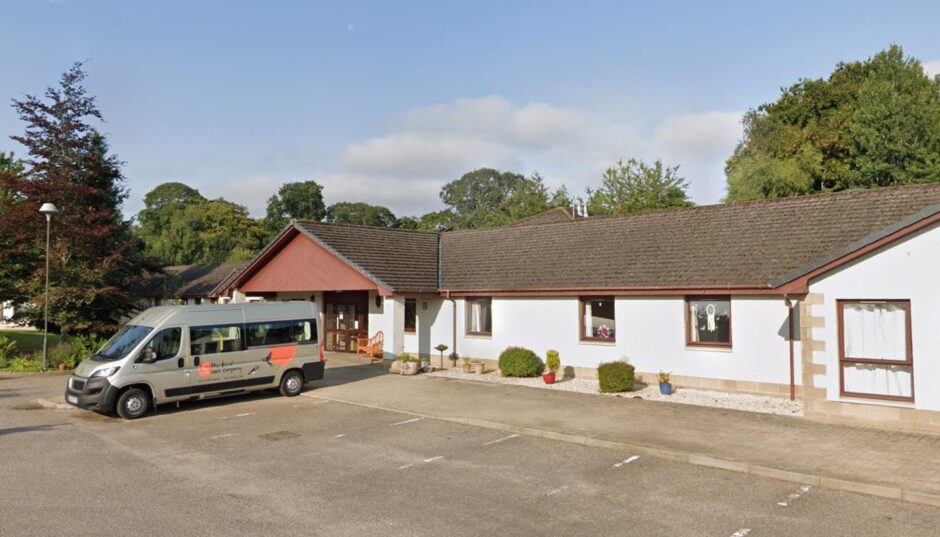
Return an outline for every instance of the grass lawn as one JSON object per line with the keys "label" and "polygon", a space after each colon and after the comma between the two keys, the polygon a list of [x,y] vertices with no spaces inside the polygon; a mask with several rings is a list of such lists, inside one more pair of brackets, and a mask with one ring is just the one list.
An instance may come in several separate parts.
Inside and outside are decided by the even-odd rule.
{"label": "grass lawn", "polygon": [[[39,331],[9,330],[0,330],[0,335],[10,339],[17,343],[16,352],[18,354],[41,352],[43,343],[43,333]],[[48,339],[48,345],[50,349],[59,343],[59,335],[50,333]]]}

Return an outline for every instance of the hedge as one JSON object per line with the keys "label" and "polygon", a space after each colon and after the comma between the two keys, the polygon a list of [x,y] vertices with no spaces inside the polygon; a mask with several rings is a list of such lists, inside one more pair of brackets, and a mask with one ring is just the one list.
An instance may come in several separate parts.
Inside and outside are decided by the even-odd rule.
{"label": "hedge", "polygon": [[499,358],[499,367],[503,376],[512,377],[534,377],[539,375],[542,365],[541,361],[535,353],[528,349],[520,347],[509,347],[502,352]]}
{"label": "hedge", "polygon": [[615,361],[600,364],[598,368],[598,376],[600,391],[606,393],[612,393],[630,391],[634,389],[635,377],[635,367],[624,361]]}

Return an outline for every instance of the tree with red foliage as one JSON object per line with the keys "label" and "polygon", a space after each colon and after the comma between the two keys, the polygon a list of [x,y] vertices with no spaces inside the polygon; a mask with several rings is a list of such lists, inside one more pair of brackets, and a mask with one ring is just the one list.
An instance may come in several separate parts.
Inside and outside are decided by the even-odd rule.
{"label": "tree with red foliage", "polygon": [[7,284],[0,287],[0,302],[9,301],[22,306],[17,309],[19,319],[34,324],[41,322],[44,302],[44,277],[45,220],[37,211],[43,202],[53,202],[61,212],[53,218],[50,258],[50,324],[58,327],[63,334],[113,331],[122,316],[136,309],[137,301],[132,292],[134,282],[146,271],[160,268],[142,255],[142,243],[131,235],[129,223],[123,220],[119,207],[127,197],[119,158],[109,154],[106,138],[87,122],[92,119],[102,119],[93,96],[89,96],[82,84],[85,74],[82,63],[76,63],[62,75],[57,87],[47,88],[43,99],[30,94],[12,104],[26,127],[25,134],[11,137],[27,148],[26,169],[20,173],[0,172],[0,190],[8,193],[0,198],[0,251],[4,251],[4,259],[0,265],[0,279]]}

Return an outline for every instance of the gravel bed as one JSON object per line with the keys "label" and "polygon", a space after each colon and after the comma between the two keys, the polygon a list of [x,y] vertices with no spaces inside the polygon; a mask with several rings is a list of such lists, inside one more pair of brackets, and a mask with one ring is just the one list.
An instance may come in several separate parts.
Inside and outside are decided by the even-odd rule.
{"label": "gravel bed", "polygon": [[645,385],[638,383],[635,391],[618,394],[603,394],[599,391],[597,379],[571,378],[560,380],[551,385],[545,384],[541,378],[521,378],[503,377],[496,371],[490,371],[482,374],[466,373],[457,368],[438,371],[427,375],[434,377],[525,386],[535,388],[629,398],[633,398],[757,412],[791,416],[799,416],[803,414],[801,402],[780,398],[686,388],[677,388],[671,396],[661,395],[657,384]]}

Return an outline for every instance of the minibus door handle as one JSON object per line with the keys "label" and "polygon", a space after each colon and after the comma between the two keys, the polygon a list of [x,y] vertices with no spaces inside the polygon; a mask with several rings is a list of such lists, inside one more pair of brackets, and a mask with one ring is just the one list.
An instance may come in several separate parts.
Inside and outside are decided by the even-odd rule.
{"label": "minibus door handle", "polygon": [[184,358],[180,357],[178,360],[178,368],[183,368],[184,366]]}
{"label": "minibus door handle", "polygon": [[200,358],[199,356],[195,356],[193,360],[194,366],[199,366],[200,364]]}

